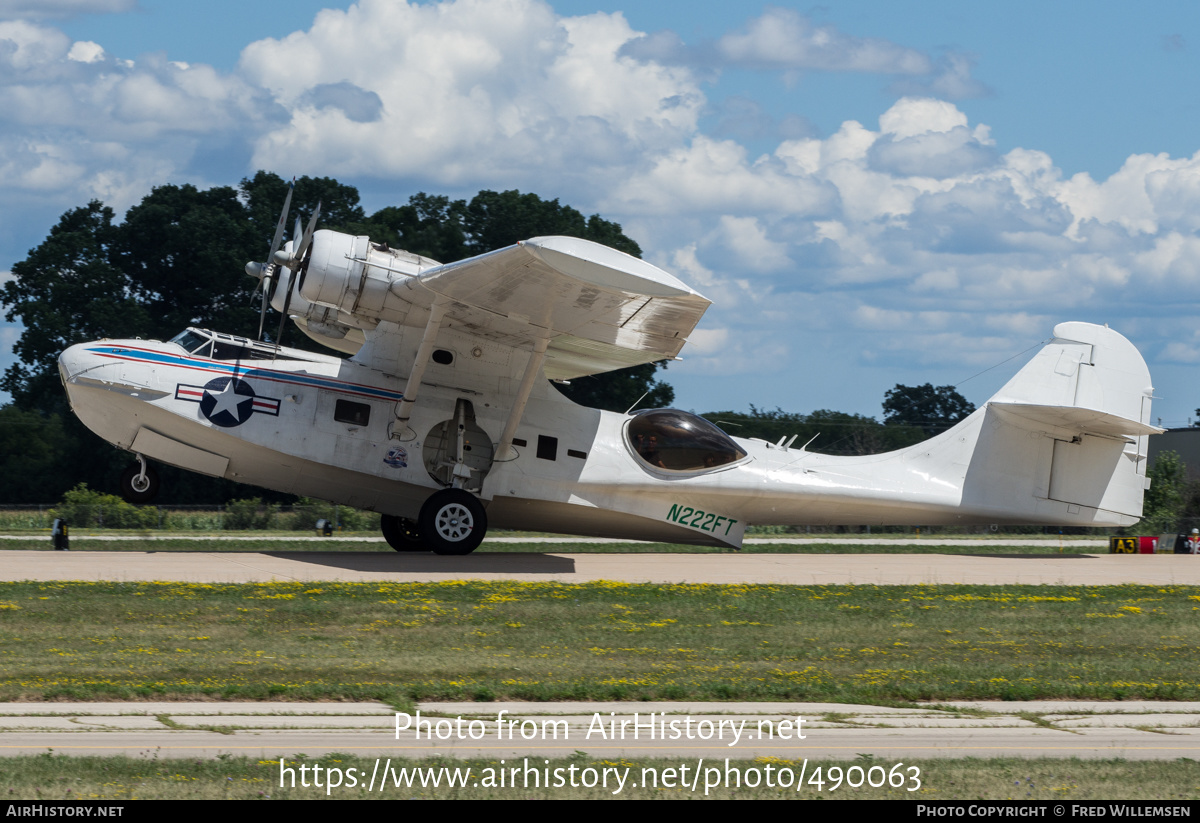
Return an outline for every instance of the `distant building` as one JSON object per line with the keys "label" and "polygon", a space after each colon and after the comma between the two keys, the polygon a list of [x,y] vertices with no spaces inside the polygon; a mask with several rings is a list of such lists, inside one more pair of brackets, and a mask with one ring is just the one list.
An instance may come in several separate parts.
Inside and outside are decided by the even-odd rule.
{"label": "distant building", "polygon": [[1200,480],[1200,427],[1169,429],[1162,434],[1149,436],[1148,445],[1148,460],[1147,471],[1153,466],[1157,454],[1164,451],[1172,451],[1178,454],[1186,466],[1188,480]]}

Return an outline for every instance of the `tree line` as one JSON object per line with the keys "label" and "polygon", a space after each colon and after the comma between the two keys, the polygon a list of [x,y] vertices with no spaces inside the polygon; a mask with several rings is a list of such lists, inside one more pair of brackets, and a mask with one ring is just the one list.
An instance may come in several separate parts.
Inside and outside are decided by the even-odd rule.
{"label": "tree line", "polygon": [[1158,452],[1153,466],[1149,472],[1150,486],[1144,495],[1142,520],[1134,527],[1127,530],[1130,534],[1158,535],[1176,532],[1185,533],[1194,528],[1200,528],[1200,480],[1190,480],[1186,464],[1175,451]]}
{"label": "tree line", "polygon": [[794,447],[806,446],[810,451],[840,455],[866,455],[895,450],[918,443],[953,426],[975,410],[975,406],[964,398],[951,386],[934,387],[931,383],[913,387],[898,384],[885,393],[882,422],[869,416],[824,409],[807,414],[788,412],[778,408],[772,411],[760,409],[751,404],[749,413],[729,411],[710,412],[701,415],[734,436],[777,442],[795,437]]}
{"label": "tree line", "polygon": [[[190,325],[254,338],[259,317],[255,280],[245,274],[245,263],[265,258],[289,183],[277,175],[262,170],[238,184],[202,190],[190,185],[158,186],[118,220],[113,209],[96,200],[64,213],[47,238],[18,263],[0,293],[6,319],[25,326],[14,348],[18,362],[6,369],[0,385],[13,399],[0,409],[0,502],[43,503],[58,500],[81,481],[99,490],[112,490],[130,456],[98,440],[71,413],[57,373],[57,355],[74,343],[103,338],[168,339]],[[639,257],[641,250],[618,224],[531,193],[482,191],[469,200],[417,193],[404,204],[365,213],[357,189],[328,177],[296,179],[291,211],[305,222],[321,202],[320,227],[358,234],[447,264],[539,235],[569,235],[595,241]],[[884,399],[884,420],[825,410],[805,415],[781,411],[715,412],[705,414],[735,436],[773,440],[797,434],[815,450],[841,454],[868,454],[912,444],[966,416],[973,408],[952,387],[896,387]],[[615,411],[670,406],[675,392],[655,371],[665,363],[648,365],[575,380],[559,389],[580,404]],[[265,492],[163,466],[163,503],[220,503]],[[306,347],[312,343],[288,323],[279,344]],[[290,497],[265,493],[274,502],[290,502]]]}

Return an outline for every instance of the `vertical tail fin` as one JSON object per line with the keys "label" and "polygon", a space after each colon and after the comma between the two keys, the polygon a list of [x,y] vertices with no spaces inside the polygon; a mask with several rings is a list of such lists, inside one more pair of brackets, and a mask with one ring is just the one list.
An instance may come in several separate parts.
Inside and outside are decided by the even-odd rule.
{"label": "vertical tail fin", "polygon": [[985,405],[984,417],[964,480],[962,507],[979,512],[996,511],[998,521],[1019,522],[1018,512],[1028,513],[1023,522],[1075,523],[1082,525],[1130,525],[1141,518],[1143,493],[1148,484],[1145,472],[1147,436],[1162,430],[1149,424],[1152,387],[1149,372],[1141,355],[1126,338],[1106,327],[1074,322],[1057,325],[1053,339]]}

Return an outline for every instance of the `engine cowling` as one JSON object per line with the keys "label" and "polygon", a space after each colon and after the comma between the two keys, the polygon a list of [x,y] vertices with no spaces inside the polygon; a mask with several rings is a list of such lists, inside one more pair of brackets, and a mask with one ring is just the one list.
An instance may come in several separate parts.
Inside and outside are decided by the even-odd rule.
{"label": "engine cowling", "polygon": [[394,280],[418,275],[423,270],[436,266],[437,262],[407,252],[389,249],[385,245],[373,243],[365,236],[353,236],[329,230],[321,230],[314,233],[311,257],[299,294],[308,302],[337,309],[339,313],[361,319],[377,320],[389,318],[387,308],[389,289]]}
{"label": "engine cowling", "polygon": [[[288,267],[278,267],[275,272],[278,282],[271,301],[274,311],[283,312],[286,301],[288,313],[299,328],[314,341],[345,354],[355,354],[365,341],[363,330],[376,326],[376,321],[340,313],[337,308],[312,302],[305,297],[302,291],[293,291],[289,302],[286,297],[293,286],[294,273]],[[291,243],[285,246],[284,253],[290,253]],[[313,273],[311,269],[305,278],[305,285]]]}

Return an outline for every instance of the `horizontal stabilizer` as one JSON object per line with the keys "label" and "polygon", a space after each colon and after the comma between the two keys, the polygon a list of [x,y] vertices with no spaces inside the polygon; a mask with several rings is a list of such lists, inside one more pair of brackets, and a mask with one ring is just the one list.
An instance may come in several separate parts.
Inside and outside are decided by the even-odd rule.
{"label": "horizontal stabilizer", "polygon": [[992,401],[989,405],[995,409],[1042,425],[1074,431],[1079,434],[1091,434],[1116,437],[1127,436],[1133,437],[1161,433],[1163,429],[1132,419],[1095,409],[1071,406],[1040,405],[997,401]]}

